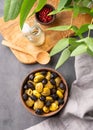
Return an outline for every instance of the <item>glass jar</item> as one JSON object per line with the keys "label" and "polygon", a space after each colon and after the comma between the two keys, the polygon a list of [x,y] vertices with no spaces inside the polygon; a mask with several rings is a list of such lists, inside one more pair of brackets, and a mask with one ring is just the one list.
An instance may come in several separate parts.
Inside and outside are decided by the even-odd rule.
{"label": "glass jar", "polygon": [[45,34],[41,28],[36,24],[35,25],[31,27],[31,26],[28,25],[30,24],[24,23],[22,30],[23,33],[25,37],[27,37],[28,40],[32,42],[30,43],[32,43],[37,46],[39,46],[43,44],[44,44],[45,38]]}

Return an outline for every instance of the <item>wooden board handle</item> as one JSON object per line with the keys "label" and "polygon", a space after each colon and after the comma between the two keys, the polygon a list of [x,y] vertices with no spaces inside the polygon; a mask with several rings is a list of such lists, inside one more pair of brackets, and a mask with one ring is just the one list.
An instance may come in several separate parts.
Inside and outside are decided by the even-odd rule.
{"label": "wooden board handle", "polygon": [[[27,46],[25,49],[20,47],[21,46],[15,46],[17,45],[10,43],[12,42],[8,42],[4,40],[2,41],[2,45],[4,45],[8,47],[19,51],[24,53],[29,54],[34,57],[37,62],[41,64],[47,64],[50,60],[50,58],[49,53],[39,48],[40,49],[35,49],[34,47],[34,50],[30,47]],[[33,51],[32,52],[32,50],[33,50]]]}

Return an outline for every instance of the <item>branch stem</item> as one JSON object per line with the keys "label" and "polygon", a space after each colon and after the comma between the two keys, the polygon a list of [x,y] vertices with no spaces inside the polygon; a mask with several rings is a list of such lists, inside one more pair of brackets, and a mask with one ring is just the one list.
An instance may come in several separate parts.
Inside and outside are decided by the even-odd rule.
{"label": "branch stem", "polygon": [[[90,35],[91,29],[89,29],[88,33],[88,37],[90,37]],[[91,24],[93,23],[93,19],[92,17]]]}

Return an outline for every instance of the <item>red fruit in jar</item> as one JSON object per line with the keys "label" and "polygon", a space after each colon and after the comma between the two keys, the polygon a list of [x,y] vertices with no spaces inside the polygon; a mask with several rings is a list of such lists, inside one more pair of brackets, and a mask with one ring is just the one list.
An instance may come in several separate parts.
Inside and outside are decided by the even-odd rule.
{"label": "red fruit in jar", "polygon": [[41,22],[46,23],[50,22],[52,20],[53,16],[54,15],[47,15],[54,10],[53,9],[51,6],[45,5],[38,13],[38,18]]}

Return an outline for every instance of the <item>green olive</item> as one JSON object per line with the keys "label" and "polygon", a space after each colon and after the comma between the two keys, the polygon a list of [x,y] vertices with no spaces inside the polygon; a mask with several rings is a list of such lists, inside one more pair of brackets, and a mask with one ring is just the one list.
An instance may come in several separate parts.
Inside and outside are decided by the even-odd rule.
{"label": "green olive", "polygon": [[55,80],[57,88],[61,82],[61,78],[59,77],[58,76]]}
{"label": "green olive", "polygon": [[34,110],[38,109],[42,109],[44,105],[44,102],[38,99],[34,104]]}
{"label": "green olive", "polygon": [[56,103],[52,103],[49,109],[51,110],[49,111],[56,111],[58,109],[58,105]]}
{"label": "green olive", "polygon": [[47,96],[46,99],[47,102],[48,100],[52,102],[53,102],[53,98],[51,96]]}
{"label": "green olive", "polygon": [[46,77],[47,80],[50,80],[51,76],[51,72],[48,71]]}
{"label": "green olive", "polygon": [[50,82],[49,80],[48,83],[44,86],[47,87],[50,89],[52,89],[54,87]]}
{"label": "green olive", "polygon": [[26,104],[28,107],[32,107],[34,103],[34,101],[30,98],[28,98],[27,102],[26,100]]}
{"label": "green olive", "polygon": [[43,90],[42,95],[45,96],[49,96],[50,94],[50,89],[47,87],[46,86]]}
{"label": "green olive", "polygon": [[35,75],[34,81],[35,83],[40,82],[44,79],[44,76],[40,74],[36,76]]}
{"label": "green olive", "polygon": [[25,90],[25,93],[30,96],[32,95],[32,89],[28,88],[30,89]]}
{"label": "green olive", "polygon": [[57,106],[59,104],[57,100],[54,102]]}
{"label": "green olive", "polygon": [[60,97],[58,98],[63,98],[63,93],[59,90],[57,90],[56,94]]}
{"label": "green olive", "polygon": [[41,75],[41,74],[42,73],[38,72],[34,74],[36,75],[34,76]]}
{"label": "green olive", "polygon": [[45,113],[49,113],[49,108],[45,106],[44,105],[43,110]]}
{"label": "green olive", "polygon": [[33,81],[29,80],[28,79],[27,83],[32,83],[34,86],[35,84]]}
{"label": "green olive", "polygon": [[37,91],[37,92],[41,93],[43,90],[43,85],[40,81],[39,83],[37,83],[35,87]]}
{"label": "green olive", "polygon": [[58,87],[58,90],[62,92],[64,95],[64,90]]}
{"label": "green olive", "polygon": [[36,90],[33,90],[33,95],[34,95],[38,98],[40,98],[41,94]]}

